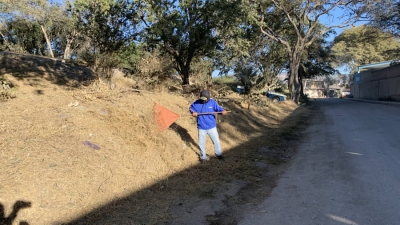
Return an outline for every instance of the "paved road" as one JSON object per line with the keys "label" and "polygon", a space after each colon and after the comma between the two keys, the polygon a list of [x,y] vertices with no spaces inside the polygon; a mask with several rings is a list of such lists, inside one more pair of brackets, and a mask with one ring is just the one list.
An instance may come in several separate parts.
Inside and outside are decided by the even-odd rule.
{"label": "paved road", "polygon": [[298,154],[287,171],[280,179],[269,198],[257,206],[257,210],[249,213],[240,221],[239,225],[356,225],[400,225],[400,107],[337,99],[321,99],[313,102],[320,108],[320,112],[315,115],[313,124],[306,132],[306,137],[300,147]]}

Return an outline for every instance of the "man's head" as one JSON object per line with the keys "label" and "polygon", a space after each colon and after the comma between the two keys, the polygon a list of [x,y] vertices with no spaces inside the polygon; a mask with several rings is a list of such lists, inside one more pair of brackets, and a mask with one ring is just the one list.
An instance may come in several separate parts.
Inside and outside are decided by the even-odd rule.
{"label": "man's head", "polygon": [[202,90],[200,94],[200,99],[204,101],[202,102],[207,102],[210,98],[210,93],[206,90]]}

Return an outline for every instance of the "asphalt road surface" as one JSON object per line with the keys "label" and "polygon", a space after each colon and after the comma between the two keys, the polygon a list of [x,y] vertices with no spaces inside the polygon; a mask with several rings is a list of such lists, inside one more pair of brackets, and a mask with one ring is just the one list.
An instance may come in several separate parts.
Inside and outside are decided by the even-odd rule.
{"label": "asphalt road surface", "polygon": [[306,130],[306,137],[300,146],[298,153],[287,171],[279,180],[270,197],[258,206],[256,210],[245,214],[239,225],[383,225],[400,225],[400,107],[337,99],[320,99],[313,102],[319,109],[313,119],[313,124]]}

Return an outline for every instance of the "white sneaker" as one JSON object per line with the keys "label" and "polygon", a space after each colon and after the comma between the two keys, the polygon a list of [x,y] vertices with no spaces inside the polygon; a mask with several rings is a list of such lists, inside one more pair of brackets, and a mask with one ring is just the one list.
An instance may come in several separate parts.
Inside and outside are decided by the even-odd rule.
{"label": "white sneaker", "polygon": [[204,159],[200,158],[201,163],[202,162],[206,162],[210,160],[210,158],[208,157]]}

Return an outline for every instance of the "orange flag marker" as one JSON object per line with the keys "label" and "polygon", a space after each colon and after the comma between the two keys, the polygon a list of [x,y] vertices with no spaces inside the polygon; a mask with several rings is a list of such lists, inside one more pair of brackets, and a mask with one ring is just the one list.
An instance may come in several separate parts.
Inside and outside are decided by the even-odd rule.
{"label": "orange flag marker", "polygon": [[154,106],[154,115],[157,126],[159,131],[163,131],[165,130],[180,117],[180,115],[160,105],[156,103]]}

